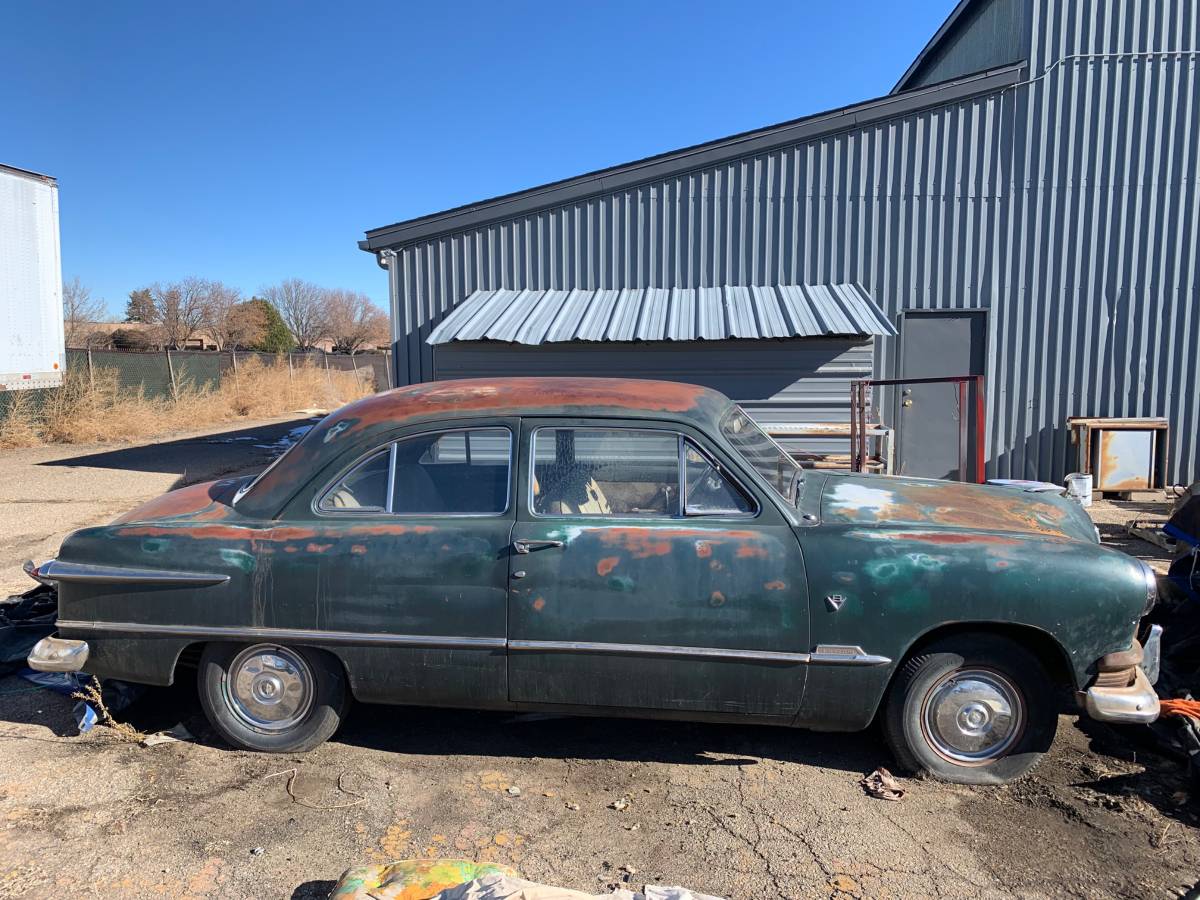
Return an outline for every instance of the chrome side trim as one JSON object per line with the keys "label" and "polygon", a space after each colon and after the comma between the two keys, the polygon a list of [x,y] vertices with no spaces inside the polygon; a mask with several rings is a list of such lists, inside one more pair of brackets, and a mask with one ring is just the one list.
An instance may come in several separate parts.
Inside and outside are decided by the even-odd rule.
{"label": "chrome side trim", "polygon": [[184,585],[203,586],[224,584],[230,580],[228,575],[154,570],[124,567],[74,563],[52,560],[39,568],[39,574],[53,582],[68,583]]}
{"label": "chrome side trim", "polygon": [[222,640],[261,640],[281,642],[291,641],[304,643],[401,646],[431,649],[505,649],[506,643],[504,638],[395,634],[372,632],[355,632],[265,627],[160,625],[119,622],[100,622],[72,621],[59,619],[57,627],[64,630],[174,637],[207,638]]}
{"label": "chrome side trim", "polygon": [[817,646],[811,656],[811,662],[815,664],[825,664],[867,666],[877,666],[889,664],[892,660],[888,657],[866,653],[859,645],[823,645]]}
{"label": "chrome side trim", "polygon": [[668,657],[682,657],[804,664],[809,662],[810,654],[734,649],[595,642],[510,640],[507,645],[511,651],[539,652],[601,653],[626,655]]}
{"label": "chrome side trim", "polygon": [[468,649],[507,650],[517,652],[562,652],[588,654],[612,654],[655,657],[672,657],[794,664],[825,663],[874,666],[887,664],[891,659],[864,653],[861,648],[821,644],[813,654],[722,648],[574,641],[507,640],[503,638],[397,634],[373,632],[354,632],[245,626],[194,626],[63,620],[56,622],[59,629],[74,631],[225,640],[259,640],[324,644],[377,645],[435,649]]}

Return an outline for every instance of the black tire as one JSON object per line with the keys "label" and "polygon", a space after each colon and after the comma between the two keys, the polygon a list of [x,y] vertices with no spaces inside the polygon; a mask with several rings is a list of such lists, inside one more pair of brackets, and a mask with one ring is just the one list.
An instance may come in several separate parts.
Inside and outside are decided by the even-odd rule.
{"label": "black tire", "polygon": [[[905,661],[889,689],[883,716],[883,733],[901,768],[916,774],[927,773],[945,781],[971,785],[1000,784],[1019,778],[1033,768],[1051,745],[1057,728],[1056,688],[1037,656],[1019,644],[996,635],[964,634],[933,643]],[[1005,705],[1010,714],[998,717],[996,705],[965,702],[954,692],[982,685],[1015,702]],[[979,749],[962,746],[974,739],[983,743]],[[969,734],[981,716],[984,720],[982,729]],[[943,711],[944,719],[933,714],[935,710]]]}
{"label": "black tire", "polygon": [[[314,649],[273,644],[237,644],[215,643],[205,646],[198,668],[198,688],[201,704],[210,723],[229,744],[239,748],[264,752],[293,753],[311,751],[334,734],[344,717],[349,701],[343,670],[339,661],[329,654]],[[303,701],[295,701],[296,711],[277,722],[270,721],[270,712],[255,722],[248,706],[236,700],[231,682],[232,668],[248,674],[257,659],[267,658],[276,655],[285,664],[276,671],[289,673],[292,694],[302,697]],[[243,676],[241,692],[245,694],[247,678],[253,684],[254,676],[247,674]],[[307,685],[306,689],[296,688],[297,683]]]}

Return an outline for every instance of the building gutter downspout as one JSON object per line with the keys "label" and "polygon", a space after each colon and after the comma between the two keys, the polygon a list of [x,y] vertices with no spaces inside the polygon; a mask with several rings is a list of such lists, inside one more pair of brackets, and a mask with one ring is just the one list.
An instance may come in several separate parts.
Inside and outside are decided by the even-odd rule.
{"label": "building gutter downspout", "polygon": [[390,375],[392,388],[409,384],[408,347],[408,337],[410,325],[410,316],[406,305],[401,302],[399,279],[399,253],[394,249],[389,248],[376,251],[376,259],[378,266],[388,272],[389,292],[389,308],[391,323],[392,353],[392,363]]}

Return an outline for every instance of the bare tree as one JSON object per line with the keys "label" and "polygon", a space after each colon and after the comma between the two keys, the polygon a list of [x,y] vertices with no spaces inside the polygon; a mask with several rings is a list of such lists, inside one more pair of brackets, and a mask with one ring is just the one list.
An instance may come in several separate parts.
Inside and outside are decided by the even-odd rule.
{"label": "bare tree", "polygon": [[100,321],[107,311],[102,300],[92,298],[90,289],[83,285],[77,276],[70,281],[63,284],[62,290],[65,344],[69,347],[85,347],[90,339],[92,324]]}
{"label": "bare tree", "polygon": [[219,350],[235,349],[257,343],[263,336],[266,326],[266,317],[260,305],[247,303],[238,289],[227,286],[220,281],[209,282],[203,326]]}
{"label": "bare tree", "polygon": [[262,290],[262,296],[276,308],[300,350],[309,350],[328,334],[328,326],[325,308],[326,291],[315,284],[300,279],[292,278]]}
{"label": "bare tree", "polygon": [[174,350],[184,346],[201,328],[205,320],[211,283],[201,278],[189,277],[182,280],[163,285],[156,283],[149,288],[154,303],[156,323],[164,346]]}
{"label": "bare tree", "polygon": [[369,344],[377,346],[388,341],[390,336],[389,318],[386,313],[365,294],[343,290],[331,290],[326,292],[325,308],[328,327],[328,336],[333,342],[333,350],[353,354]]}

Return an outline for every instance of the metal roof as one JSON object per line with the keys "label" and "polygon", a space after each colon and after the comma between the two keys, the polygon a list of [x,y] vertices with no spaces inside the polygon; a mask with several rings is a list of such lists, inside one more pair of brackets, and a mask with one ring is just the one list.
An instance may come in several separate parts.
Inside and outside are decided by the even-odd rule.
{"label": "metal roof", "polygon": [[491,340],[530,345],[575,341],[677,341],[811,337],[834,335],[894,335],[898,333],[864,289],[856,284],[804,285],[777,285],[763,286],[727,286],[704,288],[644,288],[597,290],[476,290],[454,308],[426,339],[431,346],[460,341]]}
{"label": "metal roof", "polygon": [[891,121],[919,110],[943,107],[1017,83],[1022,77],[1022,63],[973,74],[926,88],[919,88],[831,110],[554,182],[457,207],[367,231],[365,239],[358,242],[359,249],[374,253],[386,248],[394,248],[439,235],[448,234],[523,215],[546,208],[620,190],[724,162],[837,133],[859,129],[869,124]]}

